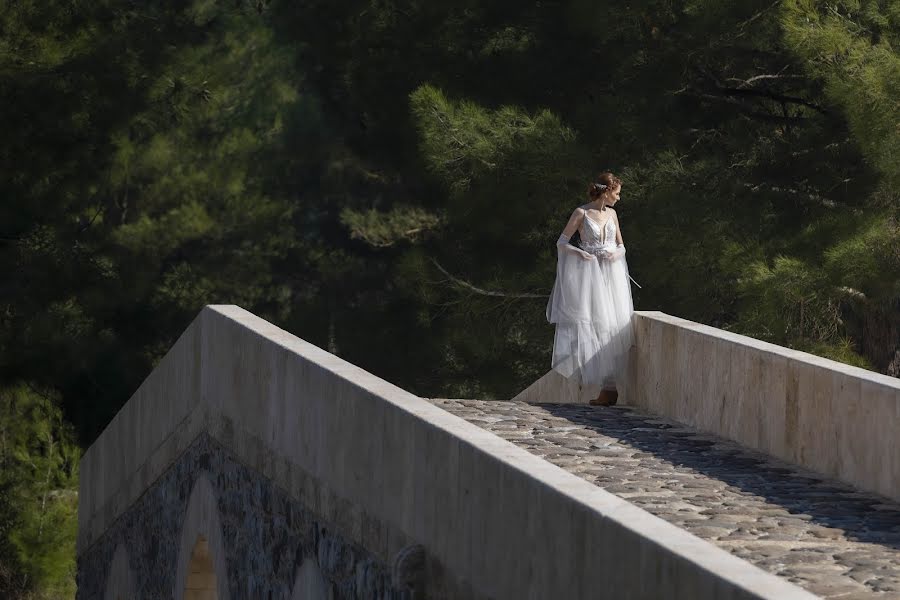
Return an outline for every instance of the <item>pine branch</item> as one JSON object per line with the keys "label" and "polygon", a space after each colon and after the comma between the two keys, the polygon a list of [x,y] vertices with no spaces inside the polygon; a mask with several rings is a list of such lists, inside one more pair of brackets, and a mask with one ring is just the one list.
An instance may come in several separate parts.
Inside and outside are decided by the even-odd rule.
{"label": "pine branch", "polygon": [[749,18],[743,21],[736,26],[735,29],[738,33],[734,37],[736,38],[742,36],[745,32],[745,28],[777,6],[781,4],[781,0],[775,0],[773,3],[753,15]]}
{"label": "pine branch", "polygon": [[797,74],[783,74],[779,73],[777,74],[761,74],[747,79],[743,79],[736,77],[730,77],[725,80],[728,81],[734,81],[745,86],[751,86],[755,81],[767,79],[802,79],[806,76]]}
{"label": "pine branch", "polygon": [[432,263],[449,279],[458,286],[480,295],[493,297],[512,298],[548,298],[549,295],[534,294],[528,293],[511,293],[486,290],[478,287],[470,283],[460,279],[452,275],[433,258],[429,257]]}
{"label": "pine branch", "polygon": [[764,183],[752,184],[754,183],[744,182],[743,185],[752,191],[756,192],[765,187],[774,192],[779,193],[788,193],[800,196],[804,196],[817,203],[828,208],[832,209],[840,205],[836,201],[819,195],[812,192],[793,188],[782,187]]}
{"label": "pine branch", "polygon": [[743,103],[729,96],[693,92],[686,87],[671,93],[675,95],[682,94],[702,99],[710,100],[731,105],[744,115],[761,120],[785,124],[800,123],[810,120],[807,117],[775,115],[776,114],[758,112],[750,108]]}
{"label": "pine branch", "polygon": [[811,102],[800,98],[789,96],[766,90],[754,89],[733,88],[716,86],[716,91],[722,92],[725,96],[750,97],[762,97],[782,102],[802,105],[813,109],[824,115],[830,115],[829,111]]}
{"label": "pine branch", "polygon": [[[703,91],[694,91],[695,86],[688,84],[673,94],[685,93],[689,95],[728,102],[739,107],[745,112],[752,110],[732,98],[763,98],[786,104],[793,104],[807,107],[827,116],[831,114],[828,110],[808,100],[780,93],[774,90],[754,88],[736,87],[725,85],[716,73],[699,64],[693,64],[692,68],[711,84],[711,88]],[[746,80],[733,77],[726,79],[730,81],[738,81],[746,85],[762,79],[772,79],[789,77],[780,73],[774,74],[764,74],[752,77]],[[747,114],[766,117],[776,117],[767,113],[754,113]],[[777,117],[791,121],[800,119],[799,117]]]}

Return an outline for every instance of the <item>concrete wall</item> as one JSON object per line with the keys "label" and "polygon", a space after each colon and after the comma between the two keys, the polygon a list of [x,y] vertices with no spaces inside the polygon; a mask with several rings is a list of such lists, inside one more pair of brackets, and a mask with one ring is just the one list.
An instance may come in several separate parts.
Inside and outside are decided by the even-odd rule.
{"label": "concrete wall", "polygon": [[234,306],[207,306],[81,460],[78,552],[85,553],[202,432],[207,432],[246,465],[269,478],[345,536],[388,565],[413,543],[426,548],[428,597],[559,598],[812,598],[809,594],[531,454]]}
{"label": "concrete wall", "polygon": [[623,402],[730,439],[744,445],[900,502],[900,380],[894,378],[654,311],[635,312],[635,344],[623,395]]}
{"label": "concrete wall", "polygon": [[[213,587],[217,599],[285,599],[290,598],[344,600],[375,598],[382,600],[414,600],[409,586],[400,581],[394,586],[393,568],[336,531],[293,494],[274,483],[272,479],[236,460],[236,455],[207,433],[201,433],[167,470],[91,544],[77,558],[77,600],[187,600],[210,595]],[[314,494],[322,491],[298,477],[298,484]],[[304,595],[317,589],[325,592],[314,596]],[[318,574],[318,582],[308,580]]]}

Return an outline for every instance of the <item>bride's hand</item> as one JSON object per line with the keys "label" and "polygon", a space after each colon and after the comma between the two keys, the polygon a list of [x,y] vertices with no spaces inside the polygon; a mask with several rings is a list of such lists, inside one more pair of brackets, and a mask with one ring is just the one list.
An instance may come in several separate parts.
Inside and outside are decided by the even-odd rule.
{"label": "bride's hand", "polygon": [[604,260],[610,261],[614,261],[624,256],[625,252],[624,247],[618,247],[609,249],[605,248],[601,250],[601,255]]}
{"label": "bride's hand", "polygon": [[579,255],[580,255],[583,260],[595,260],[596,258],[593,254],[583,251],[581,251]]}

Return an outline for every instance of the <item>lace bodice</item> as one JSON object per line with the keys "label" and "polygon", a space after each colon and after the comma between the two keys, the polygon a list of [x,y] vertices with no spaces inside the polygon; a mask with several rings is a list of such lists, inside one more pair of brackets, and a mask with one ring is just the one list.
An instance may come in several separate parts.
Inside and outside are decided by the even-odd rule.
{"label": "lace bodice", "polygon": [[585,213],[579,232],[581,239],[581,245],[582,249],[589,252],[593,249],[597,249],[606,246],[616,246],[616,234],[615,223],[612,215],[607,216],[604,224],[600,224],[595,221]]}

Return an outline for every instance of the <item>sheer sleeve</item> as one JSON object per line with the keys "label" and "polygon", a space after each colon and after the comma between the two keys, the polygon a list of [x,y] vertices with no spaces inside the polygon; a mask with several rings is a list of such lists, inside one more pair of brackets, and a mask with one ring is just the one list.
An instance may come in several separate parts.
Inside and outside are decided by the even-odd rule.
{"label": "sheer sleeve", "polygon": [[585,217],[585,211],[578,207],[572,214],[566,226],[557,241],[557,261],[556,278],[546,310],[546,315],[549,322],[553,323],[583,321],[590,321],[592,312],[596,309],[596,292],[591,284],[597,281],[598,262],[595,256],[568,243],[570,238]]}
{"label": "sheer sleeve", "polygon": [[595,258],[592,255],[569,243],[572,236],[577,230],[585,216],[585,211],[577,207],[570,217],[564,229],[556,242],[558,252],[562,252],[577,256],[583,260],[591,260]]}

